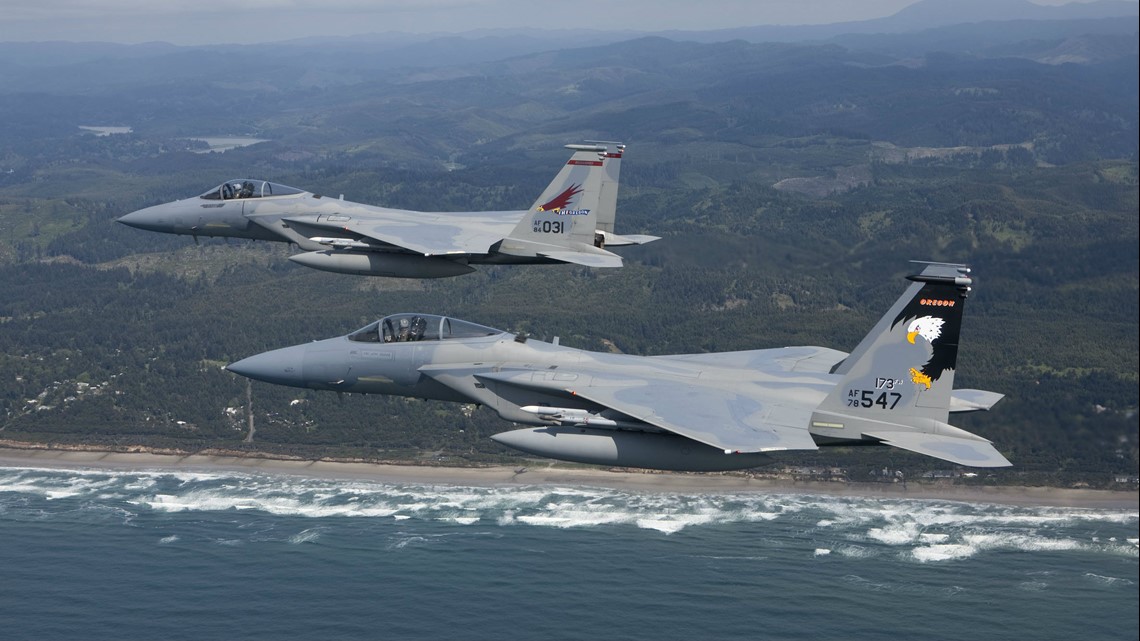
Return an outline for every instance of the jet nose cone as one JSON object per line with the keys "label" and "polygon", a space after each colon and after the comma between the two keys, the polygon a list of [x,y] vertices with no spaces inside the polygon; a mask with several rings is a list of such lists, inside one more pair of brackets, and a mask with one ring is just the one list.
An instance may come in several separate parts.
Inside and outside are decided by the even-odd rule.
{"label": "jet nose cone", "polygon": [[249,378],[274,384],[298,387],[304,387],[303,364],[307,345],[301,345],[271,351],[248,357],[226,366],[227,370]]}
{"label": "jet nose cone", "polygon": [[164,218],[159,212],[160,205],[138,210],[118,218],[116,221],[130,227],[151,231],[160,231],[162,227],[167,227]]}

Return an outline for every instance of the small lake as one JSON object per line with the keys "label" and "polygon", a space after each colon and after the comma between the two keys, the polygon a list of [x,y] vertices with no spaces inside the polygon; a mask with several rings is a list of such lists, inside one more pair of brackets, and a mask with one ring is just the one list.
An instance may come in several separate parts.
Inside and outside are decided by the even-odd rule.
{"label": "small lake", "polygon": [[131,126],[79,126],[79,128],[85,131],[95,133],[98,137],[108,136],[114,134],[126,134],[134,132]]}
{"label": "small lake", "polygon": [[195,150],[195,153],[224,152],[229,150],[256,144],[269,141],[269,140],[250,137],[219,136],[217,137],[191,137],[190,140],[196,140],[205,142],[209,147],[208,149]]}

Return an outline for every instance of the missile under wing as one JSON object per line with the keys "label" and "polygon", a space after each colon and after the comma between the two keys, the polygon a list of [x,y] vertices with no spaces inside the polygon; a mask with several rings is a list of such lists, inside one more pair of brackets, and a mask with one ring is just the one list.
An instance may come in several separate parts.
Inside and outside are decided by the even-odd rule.
{"label": "missile under wing", "polygon": [[949,413],[990,409],[1003,395],[991,391],[953,389],[962,312],[973,281],[967,266],[927,263],[909,277],[912,284],[852,353],[810,346],[723,353],[645,357],[578,350],[443,316],[409,313],[392,315],[348,335],[258,354],[227,366],[230,371],[270,383],[331,391],[388,394],[485,405],[506,420],[535,427],[495,434],[495,441],[532,454],[585,463],[679,470],[730,470],[763,465],[773,453],[840,445],[889,445],[966,466],[991,467],[1011,465],[988,440],[948,424]]}
{"label": "missile under wing", "polygon": [[477,264],[576,264],[594,267],[621,267],[622,258],[605,247],[651,242],[656,236],[614,234],[620,163],[626,146],[618,142],[566,145],[574,154],[529,209],[520,211],[424,212],[378,207],[320,195],[277,183],[247,179],[231,180],[199,196],[151,207],[119,217],[118,222],[138,229],[195,236],[244,238],[292,243],[305,251],[290,257],[296,263],[325,271],[363,275],[417,278],[441,278],[471,273]]}

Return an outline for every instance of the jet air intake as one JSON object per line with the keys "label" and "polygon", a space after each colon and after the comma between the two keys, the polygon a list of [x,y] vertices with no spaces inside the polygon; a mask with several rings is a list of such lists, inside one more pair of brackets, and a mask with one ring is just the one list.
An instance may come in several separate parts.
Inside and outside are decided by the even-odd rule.
{"label": "jet air intake", "polygon": [[292,256],[288,260],[304,266],[328,272],[370,276],[379,276],[401,278],[441,278],[463,275],[476,270],[465,263],[449,259],[411,254],[402,254],[346,251],[334,250],[324,250],[303,253]]}

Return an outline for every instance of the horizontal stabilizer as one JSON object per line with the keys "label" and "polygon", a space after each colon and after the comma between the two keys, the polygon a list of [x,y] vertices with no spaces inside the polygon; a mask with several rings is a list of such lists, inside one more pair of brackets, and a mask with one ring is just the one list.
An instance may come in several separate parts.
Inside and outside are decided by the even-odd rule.
{"label": "horizontal stabilizer", "polygon": [[880,432],[864,432],[864,436],[877,439],[888,445],[970,467],[1007,467],[1012,465],[989,441],[968,439],[953,436],[907,431],[884,431]]}
{"label": "horizontal stabilizer", "polygon": [[612,268],[617,268],[622,267],[623,263],[622,258],[616,254],[604,253],[590,253],[571,251],[552,251],[548,252],[539,252],[539,255],[555,260],[591,267]]}
{"label": "horizontal stabilizer", "polygon": [[954,413],[989,410],[999,401],[1004,398],[1003,394],[984,390],[970,389],[954,389],[950,399],[949,412]]}
{"label": "horizontal stabilizer", "polygon": [[657,236],[633,234],[629,235],[621,235],[599,230],[597,233],[602,234],[605,246],[619,246],[640,245],[655,241],[661,238]]}

